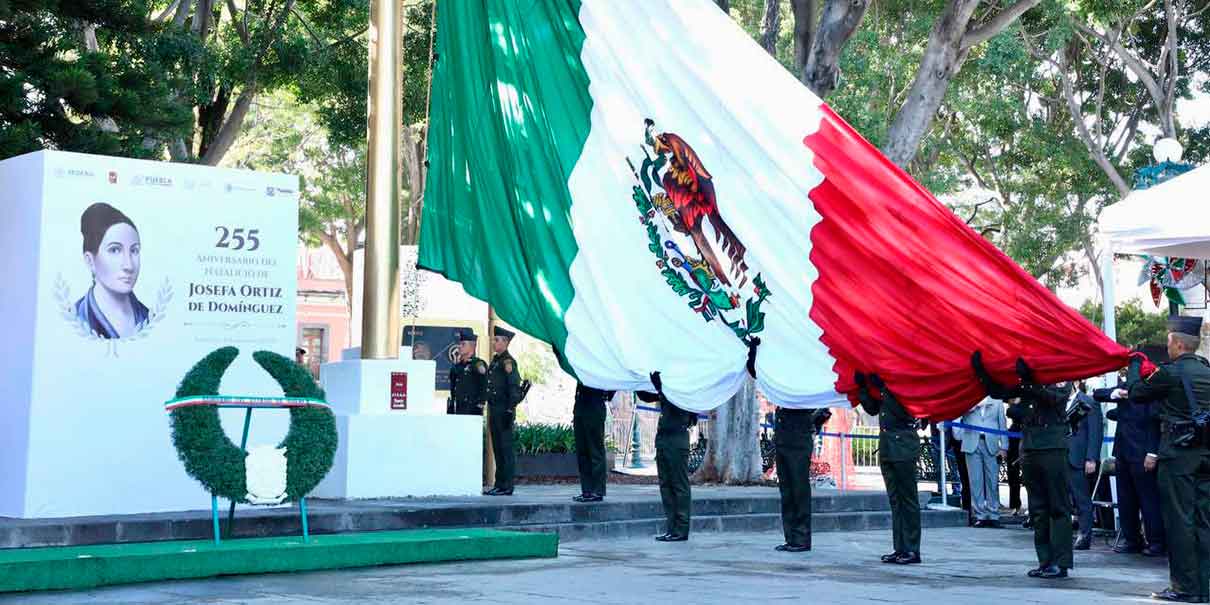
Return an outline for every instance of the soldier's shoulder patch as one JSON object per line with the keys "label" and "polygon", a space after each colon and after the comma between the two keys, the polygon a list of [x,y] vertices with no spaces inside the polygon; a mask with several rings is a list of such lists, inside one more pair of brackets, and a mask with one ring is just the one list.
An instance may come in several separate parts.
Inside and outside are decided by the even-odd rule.
{"label": "soldier's shoulder patch", "polygon": [[487,367],[485,363],[481,360],[476,362],[475,366],[478,373],[483,374],[487,374]]}
{"label": "soldier's shoulder patch", "polygon": [[503,361],[503,365],[505,372],[511,374],[514,370],[514,365],[512,360],[507,359]]}

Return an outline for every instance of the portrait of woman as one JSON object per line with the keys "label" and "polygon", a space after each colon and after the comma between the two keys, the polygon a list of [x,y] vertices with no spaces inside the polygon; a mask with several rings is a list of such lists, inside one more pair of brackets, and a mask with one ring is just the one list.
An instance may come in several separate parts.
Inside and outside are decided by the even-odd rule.
{"label": "portrait of woman", "polygon": [[87,208],[81,217],[80,229],[83,240],[83,255],[85,264],[92,276],[92,285],[88,291],[75,305],[77,319],[103,339],[117,339],[131,336],[137,333],[148,320],[149,310],[135,295],[134,290],[139,275],[141,246],[139,233],[132,220],[116,208],[104,203],[95,203]]}

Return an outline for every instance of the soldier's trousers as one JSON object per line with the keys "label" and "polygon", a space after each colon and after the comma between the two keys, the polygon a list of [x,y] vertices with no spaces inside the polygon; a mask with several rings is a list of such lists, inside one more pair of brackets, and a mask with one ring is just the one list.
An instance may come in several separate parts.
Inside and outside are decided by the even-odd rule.
{"label": "soldier's trousers", "polygon": [[691,496],[688,472],[688,459],[689,451],[687,447],[671,446],[663,446],[657,442],[656,459],[661,498],[666,518],[666,531],[671,534],[688,536],[691,518]]}
{"label": "soldier's trousers", "polygon": [[583,494],[605,495],[607,482],[606,453],[604,430],[606,415],[606,406],[600,404],[599,400],[584,402],[577,400],[573,408],[573,426],[579,477]]}
{"label": "soldier's trousers", "polygon": [[1172,590],[1205,597],[1210,591],[1210,452],[1200,448],[1177,452],[1176,457],[1159,460],[1158,481],[1163,519],[1167,532],[1171,585]]}
{"label": "soldier's trousers", "polygon": [[489,410],[489,424],[491,432],[492,448],[495,464],[495,479],[494,488],[501,490],[512,490],[514,486],[515,465],[514,428],[515,412],[503,408],[495,407]]}
{"label": "soldier's trousers", "polygon": [[890,461],[882,460],[880,466],[891,507],[894,551],[902,553],[920,552],[921,529],[920,505],[916,475],[916,460],[898,461]]}
{"label": "soldier's trousers", "polygon": [[1068,473],[1067,450],[1031,450],[1024,453],[1022,467],[1028,498],[1029,515],[1033,525],[1035,548],[1040,566],[1054,565],[1069,569],[1073,567],[1073,555],[1072,550],[1073,534],[1071,518],[1072,503]]}
{"label": "soldier's trousers", "polygon": [[812,520],[811,481],[809,474],[813,449],[813,440],[809,432],[804,435],[794,435],[794,443],[785,443],[790,440],[779,435],[776,447],[775,462],[777,471],[780,496],[782,522],[785,542],[790,545],[810,547],[812,543],[811,524]]}

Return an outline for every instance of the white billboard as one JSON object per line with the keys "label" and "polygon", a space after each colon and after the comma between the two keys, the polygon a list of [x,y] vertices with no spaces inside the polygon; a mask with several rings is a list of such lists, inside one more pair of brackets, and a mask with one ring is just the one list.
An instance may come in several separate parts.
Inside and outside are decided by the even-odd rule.
{"label": "white billboard", "polygon": [[[169,418],[162,407],[189,368],[211,350],[232,344],[242,351],[223,381],[224,394],[281,395],[280,389],[250,358],[257,349],[292,355],[295,344],[296,260],[298,177],[188,165],[43,151],[0,162],[0,184],[4,220],[0,221],[0,261],[6,283],[0,291],[0,314],[9,326],[9,337],[0,341],[0,516],[49,517],[207,508],[210,498],[184,471],[171,442]],[[276,444],[289,422],[287,413],[257,411],[248,445]],[[238,444],[243,411],[227,410],[223,419],[229,436]]]}

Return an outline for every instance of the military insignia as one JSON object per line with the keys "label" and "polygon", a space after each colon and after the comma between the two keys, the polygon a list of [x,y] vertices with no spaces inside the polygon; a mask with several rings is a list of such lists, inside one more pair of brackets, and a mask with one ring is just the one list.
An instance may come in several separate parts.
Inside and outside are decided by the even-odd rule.
{"label": "military insignia", "polygon": [[718,319],[747,343],[755,333],[763,332],[765,316],[762,307],[771,294],[759,271],[749,279],[750,270],[745,260],[746,248],[726,222],[718,209],[712,176],[692,147],[678,135],[671,133],[656,133],[655,122],[649,119],[645,121],[644,157],[638,167],[629,157],[627,161],[638,183],[633,189],[632,197],[648,237],[648,248],[655,257],[655,265],[671,289],[680,296],[688,298],[689,307],[708,322]]}
{"label": "military insignia", "polygon": [[487,374],[487,368],[485,364],[481,361],[476,364],[476,368],[479,374]]}
{"label": "military insignia", "polygon": [[512,360],[503,360],[503,366],[506,373],[511,374],[514,370],[514,366]]}

